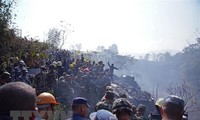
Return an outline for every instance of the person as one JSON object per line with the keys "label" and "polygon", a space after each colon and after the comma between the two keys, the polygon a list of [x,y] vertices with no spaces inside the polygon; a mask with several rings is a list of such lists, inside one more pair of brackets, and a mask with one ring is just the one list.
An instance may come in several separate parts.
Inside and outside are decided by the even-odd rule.
{"label": "person", "polygon": [[109,111],[102,109],[100,110],[99,110],[96,112],[91,113],[89,117],[90,117],[90,120],[117,120],[116,116],[112,113]]}
{"label": "person", "polygon": [[49,91],[53,92],[56,84],[57,84],[57,80],[58,76],[57,78],[57,73],[55,69],[55,65],[53,64],[52,63],[49,67],[49,71],[46,76],[46,79],[48,91]]}
{"label": "person", "polygon": [[89,120],[85,117],[87,117],[88,109],[90,106],[88,103],[87,99],[82,97],[75,97],[72,102],[72,109],[73,113],[72,118],[67,119],[70,120],[70,119],[74,120]]}
{"label": "person", "polygon": [[137,108],[136,117],[139,119],[143,120],[147,120],[146,116],[145,118],[146,106],[142,104],[139,104]]}
{"label": "person", "polygon": [[22,60],[20,60],[19,63],[19,65],[14,68],[14,81],[16,81],[21,74],[22,69],[25,67],[26,67],[26,65],[24,61]]}
{"label": "person", "polygon": [[160,111],[161,108],[164,100],[164,98],[160,98],[155,102],[155,106],[156,110],[154,111],[152,112],[154,113],[150,113],[149,118],[151,120],[162,120],[161,114]]}
{"label": "person", "polygon": [[115,95],[113,91],[106,91],[104,96],[102,97],[101,101],[106,101],[110,104],[112,105],[113,104]]}
{"label": "person", "polygon": [[47,71],[46,67],[42,66],[41,69],[40,73],[37,73],[34,78],[34,87],[35,85],[37,95],[38,95],[43,92],[47,92],[48,88],[47,89],[47,84],[46,79]]}
{"label": "person", "polygon": [[131,120],[132,112],[132,104],[125,98],[119,98],[115,100],[112,107],[112,113],[115,114],[118,119],[119,120]]}
{"label": "person", "polygon": [[60,61],[58,61],[57,64],[58,77],[58,78],[62,76],[64,71],[63,63]]}
{"label": "person", "polygon": [[95,109],[95,111],[101,110],[102,109],[110,111],[112,111],[112,106],[106,102],[102,101],[100,101],[96,104]]}
{"label": "person", "polygon": [[37,119],[41,118],[47,120],[47,119],[51,119],[52,115],[53,117],[54,111],[54,107],[59,104],[56,100],[54,96],[51,94],[47,92],[44,92],[40,94],[37,96],[37,104],[38,112],[43,114],[39,116],[41,117],[37,118]]}
{"label": "person", "polygon": [[119,96],[121,98],[126,98],[127,100],[128,96],[125,94],[127,93],[124,93]]}
{"label": "person", "polygon": [[137,109],[135,105],[132,105],[132,111],[131,120],[138,120],[136,116]]}
{"label": "person", "polygon": [[1,86],[7,83],[11,82],[11,74],[8,72],[7,71],[3,72],[3,73],[0,77],[0,86]]}
{"label": "person", "polygon": [[165,97],[163,101],[163,106],[162,104],[161,110],[162,120],[182,120],[182,116],[184,115],[184,101],[183,99],[179,97],[174,95],[170,95],[170,96]]}
{"label": "person", "polygon": [[[35,102],[36,104],[36,94],[35,89],[28,85],[28,84],[21,82],[11,82],[9,83],[4,85],[0,87],[0,120],[12,120],[12,116],[14,120],[15,119],[19,117],[17,113],[17,112],[22,111],[36,111],[36,107]],[[34,117],[31,112],[31,114],[28,114],[30,118],[31,119],[35,118]]]}
{"label": "person", "polygon": [[27,76],[28,71],[27,68],[23,67],[21,71],[21,75],[18,77],[17,81],[23,82],[27,84],[31,85],[31,82],[28,75]]}
{"label": "person", "polygon": [[101,109],[106,109],[104,110],[112,111],[112,107],[114,100],[114,93],[111,91],[106,91],[105,95],[102,97],[101,101],[98,102],[95,107],[95,111],[97,111]]}
{"label": "person", "polygon": [[112,81],[113,79],[113,77],[114,69],[119,70],[119,69],[114,66],[114,64],[109,65],[111,64],[108,62],[108,66],[110,67],[109,71],[110,73],[110,77]]}

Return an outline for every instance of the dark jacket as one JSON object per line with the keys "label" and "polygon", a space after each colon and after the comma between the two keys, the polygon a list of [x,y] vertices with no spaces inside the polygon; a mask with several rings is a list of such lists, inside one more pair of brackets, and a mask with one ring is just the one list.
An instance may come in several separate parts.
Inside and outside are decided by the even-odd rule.
{"label": "dark jacket", "polygon": [[77,113],[73,113],[72,118],[66,119],[69,120],[90,120],[81,116]]}

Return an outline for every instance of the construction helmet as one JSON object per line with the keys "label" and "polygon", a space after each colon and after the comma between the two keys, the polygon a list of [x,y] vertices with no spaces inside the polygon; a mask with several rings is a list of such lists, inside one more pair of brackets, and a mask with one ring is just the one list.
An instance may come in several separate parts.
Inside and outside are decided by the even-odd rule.
{"label": "construction helmet", "polygon": [[160,98],[156,101],[155,105],[159,107],[162,107],[164,100],[164,98]]}
{"label": "construction helmet", "polygon": [[112,107],[112,112],[115,113],[118,111],[125,110],[130,111],[128,112],[132,112],[132,106],[130,102],[125,98],[119,98],[115,100]]}
{"label": "construction helmet", "polygon": [[58,62],[54,61],[51,63],[55,66],[57,66],[57,63]]}
{"label": "construction helmet", "polygon": [[57,105],[58,103],[53,95],[49,93],[45,92],[42,93],[37,96],[37,103],[38,105],[45,104],[52,104]]}

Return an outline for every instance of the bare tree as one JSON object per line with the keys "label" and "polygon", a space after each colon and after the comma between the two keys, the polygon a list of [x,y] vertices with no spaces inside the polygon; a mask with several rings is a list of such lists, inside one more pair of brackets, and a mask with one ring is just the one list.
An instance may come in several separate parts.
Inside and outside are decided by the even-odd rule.
{"label": "bare tree", "polygon": [[[167,89],[167,93],[171,94],[172,95],[176,95],[182,98],[185,102],[185,111],[187,111],[189,109],[198,109],[197,106],[198,106],[197,101],[198,103],[197,97],[197,93],[195,91],[187,81],[183,80],[182,84],[175,86],[171,83],[171,84]],[[194,108],[195,107],[197,108]]]}
{"label": "bare tree", "polygon": [[65,43],[67,39],[69,34],[73,32],[74,32],[71,27],[71,24],[65,23],[64,21],[60,21],[60,26],[61,40],[60,49],[62,49],[62,48]]}
{"label": "bare tree", "polygon": [[75,44],[71,44],[71,46],[70,46],[72,51],[80,51],[82,48],[82,44],[80,43],[73,43]]}
{"label": "bare tree", "polygon": [[52,46],[56,48],[57,48],[57,47],[60,43],[61,38],[61,34],[60,30],[56,28],[51,28],[53,29],[49,29],[48,34],[48,36],[47,43]]}
{"label": "bare tree", "polygon": [[72,30],[71,26],[72,25],[64,22],[65,21],[60,21],[60,22],[59,26],[57,26],[53,28],[49,29],[47,36],[47,38],[46,42],[51,45],[51,46],[55,48],[60,48],[61,50],[64,44],[65,44],[69,34],[74,31]]}

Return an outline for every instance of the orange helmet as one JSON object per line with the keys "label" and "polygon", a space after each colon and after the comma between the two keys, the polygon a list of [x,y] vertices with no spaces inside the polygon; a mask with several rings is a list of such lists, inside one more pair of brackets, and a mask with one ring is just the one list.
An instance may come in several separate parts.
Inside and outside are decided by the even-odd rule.
{"label": "orange helmet", "polygon": [[49,93],[45,92],[42,93],[37,96],[37,103],[38,105],[45,104],[52,104],[57,105],[58,103],[53,95]]}

